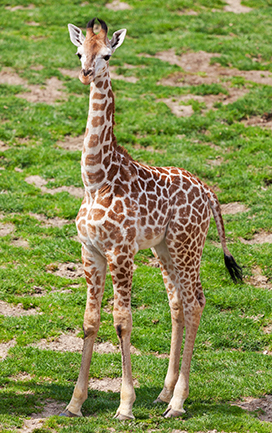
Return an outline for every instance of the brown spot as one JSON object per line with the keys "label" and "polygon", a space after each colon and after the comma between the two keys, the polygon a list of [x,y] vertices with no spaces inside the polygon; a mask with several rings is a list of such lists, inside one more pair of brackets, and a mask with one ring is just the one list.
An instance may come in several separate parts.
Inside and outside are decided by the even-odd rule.
{"label": "brown spot", "polygon": [[118,214],[123,212],[124,210],[122,202],[119,200],[117,201],[116,202],[114,208],[113,207],[114,212]]}
{"label": "brown spot", "polygon": [[149,240],[153,238],[153,232],[151,228],[149,227],[148,226],[145,230],[145,235],[146,239],[150,239]]}
{"label": "brown spot", "polygon": [[111,118],[113,113],[114,113],[114,104],[112,103],[110,103],[107,108],[106,113],[106,117],[109,122]]}
{"label": "brown spot", "polygon": [[97,99],[100,100],[105,98],[107,96],[104,94],[98,93],[94,93],[93,98],[93,99]]}
{"label": "brown spot", "polygon": [[79,218],[84,217],[86,216],[87,212],[87,208],[83,207],[81,207],[79,211],[76,219],[78,220]]}
{"label": "brown spot", "polygon": [[105,177],[105,172],[101,169],[100,168],[97,172],[93,173],[91,173],[87,172],[87,176],[90,183],[98,183],[102,182]]}
{"label": "brown spot", "polygon": [[101,88],[103,85],[103,81],[99,81],[96,85],[97,88]]}
{"label": "brown spot", "polygon": [[131,227],[127,230],[127,234],[126,239],[130,242],[131,242],[135,239],[136,235],[136,231],[135,227]]}
{"label": "brown spot", "polygon": [[104,217],[105,213],[105,211],[101,209],[94,209],[91,213],[93,220],[97,221],[98,220],[102,219]]}
{"label": "brown spot", "polygon": [[93,110],[96,111],[104,111],[106,106],[107,106],[107,102],[106,100],[103,104],[93,103]]}
{"label": "brown spot", "polygon": [[107,141],[111,140],[112,136],[112,127],[109,127],[107,131],[107,132],[106,136],[105,141]]}
{"label": "brown spot", "polygon": [[95,116],[94,118],[93,116],[92,122],[92,126],[95,127],[101,126],[103,125],[105,121],[104,116]]}
{"label": "brown spot", "polygon": [[104,140],[105,133],[107,128],[107,126],[105,126],[101,134],[100,135],[100,144],[103,144]]}
{"label": "brown spot", "polygon": [[94,135],[91,135],[88,145],[89,148],[96,147],[98,145],[99,141],[99,136],[96,134],[92,134]]}
{"label": "brown spot", "polygon": [[93,166],[101,163],[102,155],[102,151],[100,150],[98,154],[94,155],[92,154],[87,156],[85,160],[85,164],[88,165]]}
{"label": "brown spot", "polygon": [[111,210],[108,213],[108,217],[117,222],[120,224],[121,224],[125,217],[125,216],[121,214],[117,214]]}
{"label": "brown spot", "polygon": [[111,88],[110,88],[108,92],[108,98],[110,98],[114,99],[114,95]]}
{"label": "brown spot", "polygon": [[108,88],[108,84],[109,86],[108,80],[105,80],[104,87],[102,88],[107,89]]}
{"label": "brown spot", "polygon": [[112,164],[109,171],[107,178],[110,181],[112,181],[115,176],[118,172],[118,168],[119,169],[117,165],[113,164]]}
{"label": "brown spot", "polygon": [[107,197],[98,197],[97,202],[99,204],[105,207],[105,208],[109,208],[112,202],[113,198],[113,196],[111,195]]}
{"label": "brown spot", "polygon": [[79,224],[78,225],[78,231],[85,237],[87,237],[86,222],[85,220],[81,220]]}

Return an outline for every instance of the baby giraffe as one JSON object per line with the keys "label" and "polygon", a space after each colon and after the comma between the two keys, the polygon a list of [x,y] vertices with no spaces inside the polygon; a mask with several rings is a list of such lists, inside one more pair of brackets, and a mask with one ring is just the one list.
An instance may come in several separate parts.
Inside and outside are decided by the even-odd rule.
{"label": "baby giraffe", "polygon": [[[122,147],[118,147],[113,130],[114,122],[114,100],[109,73],[109,60],[113,53],[124,41],[126,29],[116,31],[110,41],[107,36],[108,29],[105,21],[99,20],[101,28],[98,34],[94,32],[95,17],[87,25],[86,38],[81,30],[72,24],[68,25],[72,43],[77,46],[77,51],[82,67],[79,78],[83,84],[90,85],[90,96],[89,111],[81,161],[82,178],[85,188],[85,196],[76,220],[78,233],[82,246],[82,258],[87,285],[87,302],[84,317],[84,344],[80,372],[71,400],[62,416],[82,416],[81,408],[88,394],[88,378],[94,343],[100,324],[100,311],[108,263],[112,278],[114,291],[114,324],[120,343],[122,358],[122,380],[120,404],[115,417],[120,420],[133,419],[132,407],[135,400],[131,368],[130,341],[132,328],[131,295],[134,256],[141,249],[151,248],[159,261],[171,311],[172,333],[169,365],[163,388],[156,401],[168,403],[164,417],[179,417],[184,412],[183,404],[189,393],[189,372],[195,339],[205,302],[199,275],[201,258],[210,220],[210,207],[213,212],[227,267],[234,282],[242,278],[241,269],[236,263],[226,246],[224,226],[217,197],[207,185],[184,169],[172,167],[151,167],[133,160]],[[186,331],[181,370],[179,365],[184,326]]]}

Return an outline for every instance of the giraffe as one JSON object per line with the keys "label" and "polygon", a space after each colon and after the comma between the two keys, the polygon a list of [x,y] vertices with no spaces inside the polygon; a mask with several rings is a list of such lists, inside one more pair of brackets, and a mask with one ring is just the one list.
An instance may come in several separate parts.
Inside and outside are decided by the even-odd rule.
{"label": "giraffe", "polygon": [[[136,397],[133,386],[130,353],[130,340],[132,328],[131,296],[134,256],[141,249],[151,248],[159,261],[171,311],[172,331],[169,365],[163,388],[155,402],[169,404],[163,416],[167,418],[180,416],[184,413],[183,404],[189,393],[189,375],[194,343],[205,301],[199,275],[201,257],[210,221],[210,207],[213,212],[227,267],[234,282],[242,279],[242,273],[226,245],[224,226],[218,200],[214,192],[198,178],[182,168],[168,167],[151,167],[133,160],[125,150],[117,144],[113,130],[114,122],[114,100],[109,73],[109,58],[124,41],[126,30],[122,29],[114,33],[110,41],[107,36],[108,30],[105,22],[98,19],[101,27],[98,33],[94,32],[95,18],[87,23],[86,38],[80,29],[72,24],[68,25],[72,43],[77,46],[77,51],[82,67],[79,78],[83,84],[90,85],[90,97],[88,118],[83,146],[81,164],[82,179],[85,187],[85,196],[76,219],[78,234],[82,244],[82,258],[87,285],[87,300],[83,323],[84,341],[80,371],[70,403],[61,416],[82,416],[81,407],[87,397],[89,372],[94,343],[100,324],[100,314],[107,264],[111,273],[114,292],[114,325],[120,343],[122,362],[122,381],[119,405],[115,417],[120,420],[134,419],[132,407]],[[186,329],[181,368],[179,373],[179,365],[184,328]]]}

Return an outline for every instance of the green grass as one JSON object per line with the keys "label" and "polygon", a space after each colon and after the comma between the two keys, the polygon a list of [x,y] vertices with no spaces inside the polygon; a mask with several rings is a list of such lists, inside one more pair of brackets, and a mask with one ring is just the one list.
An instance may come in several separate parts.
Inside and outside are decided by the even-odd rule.
{"label": "green grass", "polygon": [[[245,283],[234,286],[224,268],[222,252],[217,246],[218,238],[214,221],[212,220],[202,259],[201,279],[207,301],[196,340],[190,379],[190,394],[185,404],[186,413],[182,419],[165,420],[161,416],[164,408],[151,405],[162,388],[168,360],[154,356],[170,352],[171,321],[167,298],[159,269],[148,266],[151,250],[137,253],[132,295],[133,327],[132,343],[142,354],[132,356],[133,377],[139,381],[134,408],[135,421],[124,424],[112,419],[119,403],[119,394],[91,391],[83,407],[84,419],[49,418],[34,432],[109,432],[111,427],[116,431],[128,432],[185,430],[191,433],[210,430],[229,432],[270,433],[272,424],[259,421],[256,413],[247,412],[230,403],[245,396],[259,397],[272,393],[272,335],[263,331],[272,324],[271,290],[249,284],[255,268],[259,268],[271,288],[272,274],[272,244],[242,244],[241,239],[252,240],[257,232],[272,233],[272,129],[245,125],[244,119],[272,112],[272,87],[247,81],[244,77],[235,76],[217,83],[178,87],[159,85],[160,80],[181,72],[181,68],[153,57],[157,52],[174,49],[177,55],[191,51],[203,51],[221,54],[210,61],[243,71],[255,70],[272,72],[271,0],[243,1],[244,5],[254,8],[250,14],[223,13],[224,0],[142,0],[127,0],[132,9],[115,12],[104,7],[106,0],[90,2],[59,0],[32,0],[34,8],[10,10],[6,7],[27,6],[28,0],[9,0],[0,3],[0,30],[1,68],[10,68],[26,81],[25,85],[0,84],[0,141],[9,147],[0,153],[0,228],[11,226],[13,230],[0,237],[0,300],[22,305],[25,310],[36,308],[43,314],[23,316],[0,316],[0,344],[16,339],[17,343],[1,363],[0,384],[0,429],[4,432],[15,431],[33,413],[40,413],[47,399],[68,403],[79,371],[81,354],[48,351],[28,346],[43,338],[54,339],[63,333],[80,330],[87,295],[84,278],[68,279],[46,271],[64,262],[80,262],[80,246],[76,239],[75,218],[82,201],[66,192],[50,195],[24,181],[27,176],[38,175],[48,182],[48,188],[73,185],[81,188],[80,153],[65,150],[56,145],[68,135],[77,136],[84,133],[87,116],[89,90],[76,79],[63,74],[60,69],[80,69],[67,29],[68,22],[84,28],[93,15],[105,19],[111,32],[126,27],[129,35],[110,61],[119,75],[138,77],[137,84],[113,79],[113,88],[116,98],[116,135],[119,143],[137,160],[154,165],[173,165],[186,168],[216,189],[221,203],[242,202],[249,211],[224,217],[229,248],[244,271]],[[194,115],[177,118],[161,99],[192,95],[225,95],[231,86],[248,92],[233,104],[216,103],[214,109],[203,111],[203,103],[193,102]],[[25,91],[27,85],[46,86],[46,79],[57,77],[63,85],[66,98],[51,104],[30,102],[16,96]],[[121,377],[120,354],[94,354],[90,374],[94,378]],[[103,310],[98,340],[117,343],[112,316]],[[46,227],[30,213],[67,219],[62,227]],[[108,273],[102,307],[109,307],[113,294],[111,279]],[[27,240],[28,247],[21,247],[13,242],[17,239]],[[42,289],[42,296],[35,296],[37,286]],[[26,373],[28,380],[18,379],[20,373]],[[220,165],[211,164],[217,157],[222,161]],[[194,9],[197,15],[186,14]],[[134,65],[129,70],[125,64]]]}

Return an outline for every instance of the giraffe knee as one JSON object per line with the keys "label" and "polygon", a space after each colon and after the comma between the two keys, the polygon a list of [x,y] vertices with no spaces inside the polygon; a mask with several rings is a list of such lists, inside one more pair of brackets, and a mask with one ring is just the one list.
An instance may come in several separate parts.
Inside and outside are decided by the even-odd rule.
{"label": "giraffe knee", "polygon": [[126,335],[130,335],[132,330],[132,319],[131,314],[122,314],[122,315],[114,313],[114,326],[116,330],[117,335],[121,341]]}
{"label": "giraffe knee", "polygon": [[89,313],[84,315],[83,329],[84,333],[84,338],[90,337],[91,336],[96,335],[99,329],[100,321],[100,314],[96,312],[92,312],[91,314]]}

